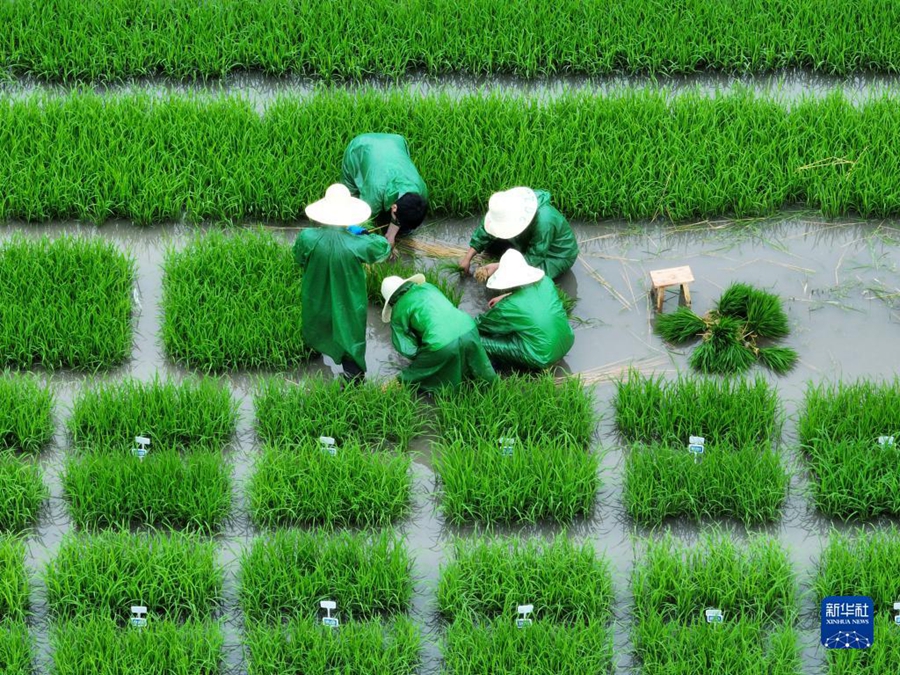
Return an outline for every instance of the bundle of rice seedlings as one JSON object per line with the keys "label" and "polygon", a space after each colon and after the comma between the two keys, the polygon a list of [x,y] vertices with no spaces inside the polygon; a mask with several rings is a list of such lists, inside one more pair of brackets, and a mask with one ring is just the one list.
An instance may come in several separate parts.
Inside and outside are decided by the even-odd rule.
{"label": "bundle of rice seedlings", "polygon": [[697,315],[689,307],[682,307],[670,314],[663,314],[658,317],[656,323],[656,332],[666,341],[676,345],[680,345],[695,339],[706,331],[706,323],[703,318]]}
{"label": "bundle of rice seedlings", "polygon": [[744,321],[749,332],[761,338],[777,339],[785,337],[789,332],[788,318],[779,298],[773,294],[742,283],[734,283],[723,294],[717,304],[717,311],[720,315],[733,317]]}
{"label": "bundle of rice seedlings", "polygon": [[391,276],[399,276],[406,279],[417,273],[423,273],[427,282],[437,287],[454,305],[458,307],[462,297],[462,292],[458,285],[454,284],[447,273],[441,269],[419,269],[412,260],[397,259],[366,266],[367,293],[370,301],[382,306],[381,284],[384,278]]}

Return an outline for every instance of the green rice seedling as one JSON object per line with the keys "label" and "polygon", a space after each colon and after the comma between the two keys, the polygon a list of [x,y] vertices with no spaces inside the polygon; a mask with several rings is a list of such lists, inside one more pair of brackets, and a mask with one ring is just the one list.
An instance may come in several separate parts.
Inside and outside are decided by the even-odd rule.
{"label": "green rice seedling", "polygon": [[398,616],[387,623],[377,620],[341,623],[338,629],[323,627],[318,621],[308,618],[293,619],[283,626],[270,626],[255,624],[250,627],[246,640],[249,657],[248,675],[328,675],[332,673],[352,673],[356,675],[415,675],[418,671],[422,641],[419,628],[410,618]]}
{"label": "green rice seedling", "polygon": [[25,545],[22,539],[0,534],[0,621],[20,622],[25,620],[30,606],[29,597],[29,583],[25,565]]}
{"label": "green rice seedling", "polygon": [[535,673],[552,673],[560,675],[580,675],[586,673],[597,675],[611,675],[614,670],[614,651],[611,631],[603,622],[593,622],[583,625],[561,625],[536,620],[532,625],[522,629],[517,629],[514,616],[478,624],[467,621],[456,621],[448,627],[443,648],[444,666],[441,672],[447,675],[481,675],[488,672],[497,675],[531,675]]}
{"label": "green rice seedling", "polygon": [[75,447],[81,453],[104,453],[130,456],[136,435],[151,438],[150,453],[160,450],[199,451],[221,451],[234,435],[237,416],[237,407],[227,386],[213,379],[162,380],[158,377],[149,382],[129,379],[82,389],[74,405],[69,427]]}
{"label": "green rice seedling", "polygon": [[686,625],[705,621],[704,611],[708,608],[722,609],[726,622],[792,623],[797,615],[797,581],[788,556],[775,539],[762,536],[754,537],[745,545],[739,545],[726,535],[708,535],[702,538],[700,545],[690,546],[678,543],[671,535],[659,540],[645,540],[646,552],[632,576],[636,620],[641,623],[657,617],[664,622]]}
{"label": "green rice seedling", "polygon": [[32,458],[18,458],[6,453],[0,453],[0,532],[20,532],[31,526],[36,520],[45,501],[49,496],[49,492],[43,481],[41,468]]}
{"label": "green rice seedling", "polygon": [[577,303],[577,299],[572,296],[559,286],[556,286],[557,294],[565,312],[568,317],[572,318],[575,307]]}
{"label": "green rice seedling", "polygon": [[759,291],[749,284],[743,283],[732,283],[722,294],[716,304],[716,311],[721,315],[739,319],[747,319],[747,312],[750,299]]}
{"label": "green rice seedling", "polygon": [[862,440],[871,440],[877,443],[877,437],[896,435],[900,441],[900,378],[882,382],[864,379],[849,383],[841,381],[830,383],[810,384],[807,389],[798,424],[798,436],[802,445],[807,448],[820,443]]}
{"label": "green rice seedling", "polygon": [[900,633],[891,618],[879,614],[874,620],[874,641],[871,647],[864,649],[826,649],[826,656],[828,664],[827,675],[877,675],[895,672],[900,664]]}
{"label": "green rice seedling", "polygon": [[517,617],[517,606],[524,604],[534,604],[533,618],[536,623],[601,624],[610,620],[612,603],[614,598],[609,563],[605,558],[598,558],[592,545],[588,543],[577,545],[562,535],[547,542],[514,538],[480,539],[456,539],[453,543],[453,558],[442,568],[438,590],[438,605],[442,618],[448,621],[494,619],[511,621]]}
{"label": "green rice seedling", "polygon": [[167,535],[136,535],[125,533],[106,532],[95,535],[66,536],[55,558],[48,566],[44,574],[51,613],[58,619],[81,617],[109,618],[124,626],[131,615],[130,607],[134,605],[147,606],[149,620],[168,619],[175,621],[211,618],[222,599],[222,572],[216,562],[216,546],[214,542],[178,533]]}
{"label": "green rice seedling", "polygon": [[724,319],[720,322],[715,324],[711,331],[712,338],[704,341],[693,351],[689,359],[690,366],[699,372],[711,375],[723,375],[740,374],[749,370],[754,361],[754,353],[747,345],[739,341],[731,326],[724,326]]}
{"label": "green rice seedling", "polygon": [[340,381],[311,376],[298,385],[280,378],[272,378],[262,381],[255,393],[256,427],[258,437],[266,444],[301,444],[324,435],[334,438],[339,446],[357,444],[372,448],[395,447],[406,450],[411,439],[423,429],[422,411],[413,392],[395,383],[385,384],[369,381],[353,387],[344,387]]}
{"label": "green rice seedling", "polygon": [[0,366],[28,368],[37,365],[50,369],[61,368],[95,370],[120,364],[130,355],[132,343],[132,292],[135,275],[134,259],[118,250],[115,245],[100,238],[70,237],[30,239],[18,235],[0,244]]}
{"label": "green rice seedling", "polygon": [[709,446],[740,448],[750,446],[769,449],[778,438],[781,426],[781,414],[775,389],[760,377],[717,380],[687,376],[667,380],[662,377],[632,371],[618,383],[615,401],[616,427],[627,442],[658,443],[675,447],[686,447],[690,436],[703,436]]}
{"label": "green rice seedling", "polygon": [[381,286],[383,279],[389,276],[399,276],[406,279],[417,273],[422,273],[425,277],[427,282],[437,287],[442,293],[453,305],[458,307],[462,298],[462,290],[458,283],[458,274],[456,280],[438,268],[420,268],[414,260],[396,259],[366,266],[367,293],[370,300],[379,306],[383,306],[383,297],[381,293]]}
{"label": "green rice seedling", "polygon": [[272,234],[259,230],[243,230],[226,234],[220,231],[213,231],[198,237],[182,250],[169,250],[163,265],[162,305],[163,313],[161,332],[166,351],[171,358],[189,367],[207,371],[268,367],[287,369],[304,362],[310,353],[301,336],[301,276],[288,245],[277,240]]}
{"label": "green rice seedling", "polygon": [[769,626],[757,621],[731,621],[726,614],[723,624],[707,624],[704,619],[685,625],[669,622],[659,616],[648,617],[635,627],[632,634],[635,651],[640,665],[640,672],[645,675],[686,675],[707,672],[713,667],[715,671],[732,675],[750,675],[761,673],[776,675],[802,675],[802,666],[798,631],[790,626]]}
{"label": "green rice seedling", "polygon": [[776,339],[786,337],[789,332],[789,321],[780,299],[775,295],[743,283],[733,283],[722,295],[717,303],[716,308],[719,315],[730,317],[744,321],[749,332],[761,338]]}
{"label": "green rice seedling", "polygon": [[687,307],[679,307],[676,311],[668,314],[661,314],[657,316],[655,324],[655,331],[666,341],[676,345],[681,345],[696,339],[706,330],[706,322]]}
{"label": "green rice seedling", "polygon": [[791,478],[774,450],[749,446],[737,448],[706,446],[701,460],[697,461],[685,446],[646,445],[638,444],[630,449],[626,459],[624,486],[626,511],[634,520],[644,525],[657,526],[674,517],[685,517],[698,521],[709,518],[734,518],[748,525],[773,522],[780,518]]}
{"label": "green rice seedling", "polygon": [[34,671],[32,661],[33,654],[32,643],[27,624],[23,621],[9,620],[2,620],[0,624],[0,671],[7,675],[33,675]]}
{"label": "green rice seedling", "polygon": [[406,546],[389,531],[365,534],[294,531],[279,531],[255,541],[250,550],[244,553],[241,563],[240,596],[244,614],[251,621],[265,621],[274,625],[293,617],[316,617],[321,599],[337,601],[337,613],[342,622],[399,614],[407,611],[412,595],[411,561]]}
{"label": "green rice seedling", "polygon": [[41,384],[35,377],[15,375],[8,373],[0,373],[0,451],[9,451],[35,454],[41,451],[52,439],[54,431],[54,423],[52,414],[54,402],[54,394],[48,385]]}
{"label": "green rice seedling", "polygon": [[183,458],[174,449],[150,450],[144,459],[101,454],[91,454],[68,460],[63,478],[63,485],[73,523],[81,529],[94,530],[111,528],[127,530],[134,527],[158,527],[184,529],[206,533],[216,532],[222,527],[231,507],[230,470],[218,451],[196,451]]}
{"label": "green rice seedling", "polygon": [[98,617],[60,623],[53,631],[51,639],[53,650],[53,675],[79,675],[90,672],[103,674],[134,673],[145,673],[149,675],[216,675],[223,672],[222,653],[224,642],[220,627],[216,624],[191,621],[179,624],[166,620],[150,618],[146,627],[139,630],[131,629],[122,630],[113,619]]}
{"label": "green rice seedling", "polygon": [[316,525],[381,527],[406,517],[411,509],[412,492],[411,459],[410,455],[387,452],[374,452],[352,442],[338,446],[336,454],[332,456],[314,440],[296,445],[263,448],[248,487],[249,512],[257,526],[270,528],[294,525]]}
{"label": "green rice seedling", "polygon": [[507,455],[497,440],[454,436],[452,441],[440,443],[436,450],[434,467],[442,486],[440,509],[449,523],[458,524],[475,521],[487,523],[521,521],[534,523],[541,521],[568,522],[577,517],[587,516],[592,512],[599,483],[599,454],[573,444],[569,439],[516,442]]}
{"label": "green rice seedling", "polygon": [[593,408],[593,389],[582,384],[578,378],[570,377],[558,382],[549,374],[535,375],[512,375],[487,385],[472,385],[454,390],[444,390],[435,395],[439,431],[443,439],[483,439],[496,443],[500,437],[516,437],[522,444],[545,440],[560,444],[571,444],[584,448],[592,441],[597,421]]}
{"label": "green rice seedling", "polygon": [[874,601],[876,614],[893,618],[893,603],[898,602],[898,580],[900,576],[900,533],[893,525],[890,529],[873,531],[861,530],[852,537],[836,533],[832,534],[821,555],[813,588],[817,602],[831,595],[858,595],[871,597]]}
{"label": "green rice seedling", "polygon": [[781,375],[785,374],[793,369],[799,361],[799,356],[795,350],[785,347],[762,347],[758,349],[757,355],[761,363],[775,373]]}

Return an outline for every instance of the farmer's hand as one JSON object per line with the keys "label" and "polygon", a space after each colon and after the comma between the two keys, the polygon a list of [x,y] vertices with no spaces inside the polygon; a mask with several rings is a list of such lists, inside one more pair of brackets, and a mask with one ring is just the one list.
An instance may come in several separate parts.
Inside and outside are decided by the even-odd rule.
{"label": "farmer's hand", "polygon": [[484,271],[482,273],[486,278],[492,276],[496,272],[499,267],[499,263],[490,263],[480,268]]}
{"label": "farmer's hand", "polygon": [[458,264],[462,271],[466,274],[470,274],[470,268],[472,260],[476,254],[476,251],[470,247],[464,256],[459,260]]}
{"label": "farmer's hand", "polygon": [[508,293],[492,298],[488,303],[488,309],[492,308],[500,301],[510,295],[510,293]]}

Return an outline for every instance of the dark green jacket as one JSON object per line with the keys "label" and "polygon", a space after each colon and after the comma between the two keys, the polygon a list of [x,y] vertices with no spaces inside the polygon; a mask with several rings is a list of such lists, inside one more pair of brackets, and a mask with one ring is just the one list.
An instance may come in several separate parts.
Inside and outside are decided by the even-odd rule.
{"label": "dark green jacket", "polygon": [[342,164],[342,183],[355,195],[371,206],[373,218],[389,210],[401,195],[409,192],[418,194],[427,201],[428,195],[426,186],[410,157],[407,142],[401,135],[381,133],[366,133],[353,139],[345,151]]}
{"label": "dark green jacket", "polygon": [[293,246],[294,259],[303,270],[301,297],[302,337],[312,349],[329,356],[339,364],[348,355],[362,370],[366,370],[365,353],[365,333],[368,303],[363,263],[374,263],[385,259],[390,254],[390,246],[384,237],[372,234],[359,236],[352,234],[343,228],[324,226],[302,230]]}
{"label": "dark green jacket", "polygon": [[[543,270],[549,278],[554,279],[572,267],[579,253],[577,241],[570,225],[563,215],[550,204],[551,196],[548,191],[536,190],[538,209],[534,219],[522,233],[508,240],[510,246],[522,253],[528,263]],[[483,220],[474,233],[469,244],[475,251],[482,252],[492,243],[499,240],[486,233]]]}

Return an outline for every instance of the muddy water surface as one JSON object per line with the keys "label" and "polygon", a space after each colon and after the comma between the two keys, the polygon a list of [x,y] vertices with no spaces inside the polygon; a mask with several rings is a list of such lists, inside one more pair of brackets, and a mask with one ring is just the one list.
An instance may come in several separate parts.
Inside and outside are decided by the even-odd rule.
{"label": "muddy water surface", "polygon": [[[683,226],[616,223],[575,225],[583,255],[559,283],[578,300],[575,309],[576,343],[560,367],[596,384],[596,408],[602,417],[596,449],[603,452],[602,481],[594,515],[567,528],[568,537],[592,542],[612,562],[617,596],[615,637],[621,673],[630,672],[630,575],[642,536],[658,536],[631,524],[622,506],[623,451],[613,430],[612,380],[631,365],[645,372],[684,372],[689,350],[669,350],[653,333],[654,312],[648,296],[649,270],[687,264],[696,278],[691,287],[694,309],[703,314],[731,281],[742,281],[771,289],[784,299],[793,330],[786,343],[800,351],[801,365],[785,378],[761,371],[779,390],[786,417],[783,443],[785,463],[798,467],[782,521],[761,530],[777,537],[790,552],[802,585],[806,588],[828,531],[840,526],[816,515],[804,493],[808,485],[795,449],[795,416],[807,382],[831,378],[890,377],[900,370],[900,351],[893,348],[900,333],[900,272],[896,263],[900,249],[900,224],[889,222],[824,222],[798,213],[771,220],[705,222]],[[132,360],[95,381],[133,376],[148,380],[157,374],[184,377],[188,372],[168,361],[159,338],[161,267],[167,248],[183,246],[198,229],[175,225],[143,229],[122,222],[96,227],[67,223],[44,227],[11,225],[0,230],[0,242],[18,232],[31,236],[72,232],[107,238],[137,260],[135,342]],[[438,671],[440,628],[435,616],[435,591],[440,566],[446,561],[449,541],[481,530],[446,526],[441,516],[428,439],[417,440],[413,516],[400,526],[415,560],[416,592],[412,608],[427,640],[423,672]],[[238,605],[236,574],[241,553],[257,533],[250,524],[243,492],[258,450],[253,428],[252,389],[258,373],[225,374],[240,409],[239,431],[227,454],[235,470],[234,516],[220,537],[220,561],[227,575],[222,609],[229,673],[245,673],[247,665],[240,643],[243,621]],[[49,376],[58,393],[56,440],[43,459],[52,499],[29,543],[29,565],[38,576],[71,528],[60,483],[68,441],[63,429],[78,391],[96,380],[87,376],[64,372]],[[412,253],[423,267],[438,264],[436,253],[454,254],[466,245],[475,221],[444,220],[428,224],[417,233],[413,247],[429,249]],[[377,308],[371,307],[367,331],[369,371],[373,377],[392,377],[402,366]],[[824,673],[812,598],[806,599],[802,619],[805,673]],[[40,672],[50,667],[49,626],[44,588],[37,575],[33,595]],[[463,309],[473,314],[483,310],[490,294],[471,278],[463,280]],[[496,531],[543,538],[560,532],[560,527],[500,527]],[[671,531],[688,542],[695,541],[703,527],[674,521]],[[283,375],[295,379],[309,372],[335,372],[327,358]],[[300,228],[273,228],[287,246]],[[718,523],[743,539],[748,531],[732,523]],[[666,300],[665,311],[672,311],[679,300],[674,292]]]}

